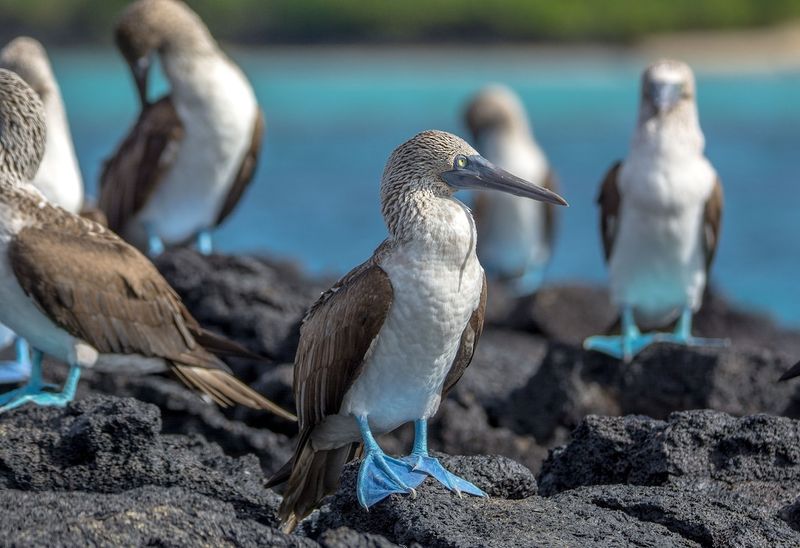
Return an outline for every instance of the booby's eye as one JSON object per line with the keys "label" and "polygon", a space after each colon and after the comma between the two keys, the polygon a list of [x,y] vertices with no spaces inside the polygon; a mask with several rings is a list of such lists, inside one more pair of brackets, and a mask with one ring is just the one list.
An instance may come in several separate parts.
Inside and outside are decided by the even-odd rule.
{"label": "booby's eye", "polygon": [[457,155],[455,158],[454,163],[454,167],[457,169],[462,169],[467,167],[468,161],[465,155]]}

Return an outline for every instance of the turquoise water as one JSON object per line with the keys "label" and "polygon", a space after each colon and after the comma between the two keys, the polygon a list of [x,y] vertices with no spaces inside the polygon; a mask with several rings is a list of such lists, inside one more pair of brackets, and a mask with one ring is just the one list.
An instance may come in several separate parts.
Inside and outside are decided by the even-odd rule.
{"label": "turquoise water", "polygon": [[[549,275],[550,280],[604,280],[606,276],[596,229],[597,216],[593,201],[599,181],[612,161],[625,155],[636,113],[638,73],[644,61],[632,57],[556,55],[516,50],[442,51],[412,50],[315,50],[233,51],[233,55],[250,76],[267,117],[266,145],[256,181],[235,215],[217,233],[218,247],[226,251],[261,251],[298,259],[310,270],[341,273],[366,258],[386,234],[378,209],[379,177],[388,154],[398,144],[420,130],[434,128],[464,133],[459,117],[464,101],[485,82],[502,81],[517,89],[529,109],[537,136],[562,180],[563,193],[572,206],[564,212],[556,254]],[[722,177],[727,197],[722,239],[713,279],[735,301],[768,311],[786,323],[800,325],[798,215],[800,152],[800,74],[792,72],[706,72],[698,71],[700,118],[707,140],[707,154]],[[113,52],[60,51],[53,54],[86,183],[93,194],[101,164],[133,121],[137,101],[125,67]]]}

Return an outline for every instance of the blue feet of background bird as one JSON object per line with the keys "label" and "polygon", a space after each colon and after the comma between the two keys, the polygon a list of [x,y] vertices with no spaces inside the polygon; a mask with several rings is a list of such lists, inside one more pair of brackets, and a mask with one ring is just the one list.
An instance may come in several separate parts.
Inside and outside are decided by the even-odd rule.
{"label": "blue feet of background bird", "polygon": [[80,368],[76,366],[71,366],[63,388],[60,392],[50,392],[43,390],[48,386],[43,383],[41,372],[42,356],[41,352],[34,350],[31,361],[32,366],[30,378],[24,386],[6,393],[0,396],[0,414],[28,403],[32,403],[42,406],[57,406],[62,407],[73,400],[80,375]]}
{"label": "blue feet of background bird", "polygon": [[618,336],[595,336],[587,338],[583,345],[585,349],[600,352],[624,361],[628,363],[640,352],[653,343],[669,343],[690,346],[724,347],[729,345],[729,341],[725,339],[708,339],[691,336],[692,318],[692,311],[688,308],[683,309],[679,320],[673,333],[654,333],[642,334],[635,323],[632,307],[624,307],[622,311],[622,334]]}
{"label": "blue feet of background bird", "polygon": [[357,494],[360,504],[367,509],[392,494],[399,493],[415,495],[414,489],[425,480],[426,475],[420,472],[415,472],[410,465],[402,461],[388,456],[380,448],[371,433],[366,417],[356,417],[364,444],[365,454],[359,469],[357,488]]}
{"label": "blue feet of background bird", "polygon": [[210,229],[204,229],[199,231],[196,237],[196,247],[198,252],[203,255],[207,256],[213,254],[213,241]]}
{"label": "blue feet of background bird", "polygon": [[6,361],[0,362],[0,384],[13,384],[25,381],[30,377],[32,367],[31,363],[29,346],[25,340],[20,338],[14,338],[15,354],[15,361]]}
{"label": "blue feet of background bird", "polygon": [[682,312],[675,329],[672,333],[660,333],[656,335],[657,342],[664,343],[669,343],[695,347],[727,347],[731,342],[727,339],[719,339],[695,337],[691,335],[692,327],[692,310],[686,307]]}
{"label": "blue feet of background bird", "polygon": [[146,228],[148,243],[148,247],[147,254],[151,259],[156,257],[160,255],[164,252],[165,248],[164,244],[160,236],[156,233],[150,227]]}
{"label": "blue feet of background bird", "polygon": [[427,446],[427,421],[420,419],[415,422],[415,437],[413,450],[411,454],[401,460],[410,465],[413,471],[423,473],[435,479],[448,489],[460,496],[465,493],[473,496],[486,497],[486,493],[470,482],[446,470],[437,459],[429,456]]}

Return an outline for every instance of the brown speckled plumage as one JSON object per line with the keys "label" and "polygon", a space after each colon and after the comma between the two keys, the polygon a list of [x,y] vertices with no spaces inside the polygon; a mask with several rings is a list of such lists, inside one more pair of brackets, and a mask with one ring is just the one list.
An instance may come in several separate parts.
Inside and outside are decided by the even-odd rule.
{"label": "brown speckled plumage", "polygon": [[[288,418],[293,417],[233,377],[225,364],[212,353],[211,349],[253,357],[247,350],[202,329],[185,308],[177,295],[148,259],[103,226],[52,205],[24,181],[35,173],[42,154],[44,141],[44,112],[38,96],[14,73],[0,69],[0,214],[0,235],[8,255],[2,259],[10,265],[15,278],[1,283],[16,283],[41,312],[57,327],[103,354],[132,354],[161,359],[187,384],[205,393],[222,405],[236,403],[260,409],[267,409]],[[17,329],[20,335],[30,340],[34,338]]]}

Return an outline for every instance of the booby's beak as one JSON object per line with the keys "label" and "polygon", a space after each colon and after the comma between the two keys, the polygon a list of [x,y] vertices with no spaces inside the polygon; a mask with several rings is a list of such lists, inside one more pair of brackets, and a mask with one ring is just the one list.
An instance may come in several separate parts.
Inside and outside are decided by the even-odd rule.
{"label": "booby's beak", "polygon": [[658,82],[651,84],[650,96],[653,103],[659,113],[664,113],[669,111],[677,105],[683,93],[683,85],[680,83],[670,83]]}
{"label": "booby's beak", "polygon": [[524,180],[494,165],[480,155],[467,156],[457,156],[453,169],[442,174],[442,178],[452,187],[458,189],[495,190],[518,196],[563,206],[568,206],[567,202],[559,195],[545,188]]}
{"label": "booby's beak", "polygon": [[131,66],[134,78],[139,95],[142,107],[145,107],[149,104],[147,91],[148,87],[148,79],[151,61],[149,56],[144,56],[138,58]]}

